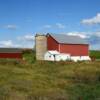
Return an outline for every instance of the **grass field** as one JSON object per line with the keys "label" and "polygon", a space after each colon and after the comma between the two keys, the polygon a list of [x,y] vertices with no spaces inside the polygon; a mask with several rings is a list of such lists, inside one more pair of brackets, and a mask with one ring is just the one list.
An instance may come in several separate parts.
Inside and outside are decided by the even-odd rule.
{"label": "grass field", "polygon": [[23,54],[24,56],[24,61],[20,60],[6,59],[0,59],[0,100],[100,100],[100,63],[99,61],[89,62],[76,62],[78,63],[70,62],[53,62],[35,61],[35,59],[34,52],[29,53],[29,52]]}

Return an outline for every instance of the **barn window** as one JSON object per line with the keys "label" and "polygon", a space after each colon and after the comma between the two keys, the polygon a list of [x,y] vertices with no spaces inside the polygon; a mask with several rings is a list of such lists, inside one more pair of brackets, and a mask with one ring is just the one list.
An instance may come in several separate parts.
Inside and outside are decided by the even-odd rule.
{"label": "barn window", "polygon": [[51,55],[48,56],[51,57]]}

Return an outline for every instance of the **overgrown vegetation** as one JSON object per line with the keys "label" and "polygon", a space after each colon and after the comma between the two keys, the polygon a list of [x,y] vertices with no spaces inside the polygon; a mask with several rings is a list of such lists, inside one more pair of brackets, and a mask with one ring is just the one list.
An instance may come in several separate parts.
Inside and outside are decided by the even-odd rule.
{"label": "overgrown vegetation", "polygon": [[99,61],[89,62],[76,62],[78,63],[70,62],[54,62],[36,61],[35,58],[33,50],[32,52],[26,51],[22,54],[24,55],[24,60],[4,59],[0,59],[0,100],[99,100],[100,98],[100,63]]}
{"label": "overgrown vegetation", "polygon": [[91,50],[90,52],[90,56],[93,58],[98,59],[100,59],[100,51],[95,50]]}
{"label": "overgrown vegetation", "polygon": [[28,62],[29,63],[34,63],[36,61],[35,52],[34,50],[24,50],[23,53],[23,60]]}

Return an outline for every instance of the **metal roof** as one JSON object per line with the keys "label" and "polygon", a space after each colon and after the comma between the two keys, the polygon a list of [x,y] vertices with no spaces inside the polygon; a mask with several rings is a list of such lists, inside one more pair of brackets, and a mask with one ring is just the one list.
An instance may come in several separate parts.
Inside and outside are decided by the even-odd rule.
{"label": "metal roof", "polygon": [[18,48],[0,48],[0,53],[21,53],[22,51],[22,49]]}
{"label": "metal roof", "polygon": [[87,39],[84,39],[78,36],[73,36],[62,34],[55,34],[50,33],[46,34],[49,35],[53,37],[58,43],[69,44],[87,44],[89,43],[85,40]]}

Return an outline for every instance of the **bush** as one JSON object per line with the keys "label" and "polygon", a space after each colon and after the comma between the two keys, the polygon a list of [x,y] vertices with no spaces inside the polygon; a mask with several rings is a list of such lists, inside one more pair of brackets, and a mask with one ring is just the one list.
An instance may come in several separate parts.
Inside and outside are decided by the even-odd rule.
{"label": "bush", "polygon": [[100,59],[100,51],[92,50],[90,52],[90,56],[93,60],[98,59]]}
{"label": "bush", "polygon": [[34,63],[36,60],[35,51],[33,50],[29,51],[23,51],[23,60],[24,60],[29,63]]}

